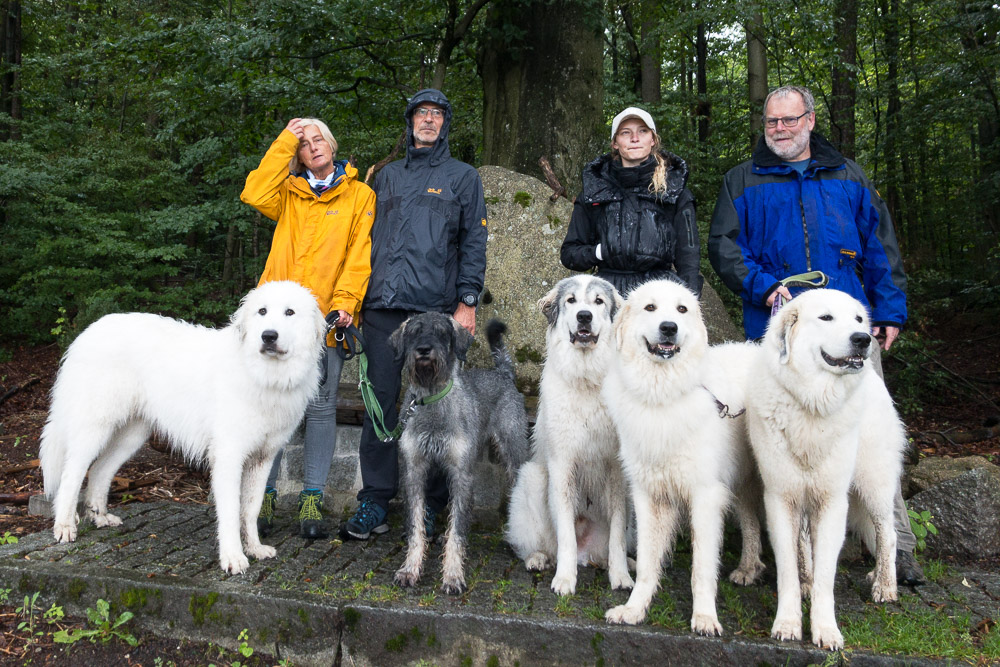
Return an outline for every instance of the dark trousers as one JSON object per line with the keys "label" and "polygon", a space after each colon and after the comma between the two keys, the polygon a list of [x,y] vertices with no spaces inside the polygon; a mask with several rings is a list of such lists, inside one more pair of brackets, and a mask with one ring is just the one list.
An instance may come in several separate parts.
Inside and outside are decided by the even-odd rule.
{"label": "dark trousers", "polygon": [[[390,431],[396,427],[398,420],[396,405],[401,389],[401,374],[404,363],[402,355],[397,356],[389,341],[391,334],[414,312],[402,310],[366,309],[362,313],[362,332],[368,364],[368,376],[383,414],[385,430]],[[385,509],[398,492],[398,441],[383,442],[376,436],[370,416],[365,412],[359,451],[362,486],[357,500],[370,499]],[[438,469],[432,473],[427,486],[427,505],[436,512],[443,510],[448,501],[447,479],[442,470]]]}

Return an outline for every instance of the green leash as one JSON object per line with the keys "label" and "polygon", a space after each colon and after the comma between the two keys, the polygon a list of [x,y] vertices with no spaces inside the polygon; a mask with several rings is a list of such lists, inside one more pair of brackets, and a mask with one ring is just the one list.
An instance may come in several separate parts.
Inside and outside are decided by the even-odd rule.
{"label": "green leash", "polygon": [[418,407],[433,404],[445,397],[453,389],[454,382],[450,379],[443,389],[437,393],[414,400],[401,412],[395,429],[388,431],[385,425],[384,414],[375,395],[373,385],[368,377],[367,369],[368,361],[364,349],[364,342],[358,329],[352,325],[344,329],[337,329],[335,340],[345,342],[347,348],[340,348],[340,354],[346,361],[357,355],[359,362],[359,388],[365,408],[371,418],[376,435],[383,443],[398,439],[404,428],[406,423]]}
{"label": "green leash", "polygon": [[[779,284],[786,287],[813,288],[821,288],[827,286],[830,277],[823,272],[817,270],[804,273],[793,275],[780,280]],[[786,303],[786,299],[780,294],[776,294],[771,309],[771,316],[774,316],[781,307]]]}

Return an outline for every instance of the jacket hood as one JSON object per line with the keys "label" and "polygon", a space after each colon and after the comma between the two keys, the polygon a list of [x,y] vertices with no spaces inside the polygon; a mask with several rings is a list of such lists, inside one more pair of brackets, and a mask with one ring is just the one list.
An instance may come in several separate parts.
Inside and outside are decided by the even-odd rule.
{"label": "jacket hood", "polygon": [[[586,201],[593,202],[609,201],[621,198],[622,188],[611,172],[613,158],[611,152],[596,158],[583,169],[583,187],[581,195]],[[661,148],[658,153],[667,162],[667,189],[665,193],[655,196],[647,193],[649,197],[670,203],[674,203],[685,188],[689,174],[688,166],[682,158]],[[640,165],[640,169],[647,165]]]}
{"label": "jacket hood", "polygon": [[305,170],[296,174],[290,174],[289,184],[290,190],[294,191],[305,197],[317,197],[321,199],[328,199],[338,195],[346,190],[350,181],[357,180],[358,170],[346,160],[336,160],[334,169],[341,173],[334,181],[330,188],[318,195],[311,188],[307,179]]}
{"label": "jacket hood", "polygon": [[443,108],[445,114],[440,133],[433,147],[430,148],[430,161],[432,165],[437,165],[450,158],[450,152],[448,144],[448,136],[452,114],[452,108],[448,99],[442,92],[436,89],[422,89],[413,95],[407,104],[404,115],[407,126],[407,134],[406,141],[407,151],[406,164],[408,165],[412,157],[412,153],[415,149],[413,143],[413,121],[412,117],[414,109],[421,103],[428,102],[435,104]]}
{"label": "jacket hood", "polygon": [[[817,166],[825,168],[835,168],[844,164],[846,160],[842,154],[827,140],[817,132],[813,131],[810,136],[810,149],[811,159]],[[762,134],[753,153],[752,161],[755,166],[764,167],[772,167],[784,165],[785,161],[774,153],[767,145],[764,137]]]}

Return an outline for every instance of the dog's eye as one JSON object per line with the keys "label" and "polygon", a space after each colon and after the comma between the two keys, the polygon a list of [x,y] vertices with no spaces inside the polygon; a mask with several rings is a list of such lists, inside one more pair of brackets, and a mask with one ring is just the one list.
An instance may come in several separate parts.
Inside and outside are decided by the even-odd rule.
{"label": "dog's eye", "polygon": [[267,313],[267,308],[265,307],[263,307],[258,310],[258,314],[262,316],[266,315]]}
{"label": "dog's eye", "polygon": [[595,297],[594,302],[598,305],[602,305],[604,302],[604,300],[600,297]]}
{"label": "dog's eye", "polygon": [[655,304],[647,304],[643,309],[649,312],[655,312],[657,308]]}
{"label": "dog's eye", "polygon": [[819,316],[819,319],[823,321],[831,321],[834,319],[832,315],[828,314],[824,314],[824,315]]}
{"label": "dog's eye", "polygon": [[576,299],[575,296],[571,296],[567,299],[567,303],[576,303]]}
{"label": "dog's eye", "polygon": [[290,308],[285,310],[285,316],[293,316],[295,313],[296,312],[292,309]]}
{"label": "dog's eye", "polygon": [[863,319],[859,314],[857,317],[856,315],[856,320],[859,324],[860,323],[864,320]]}
{"label": "dog's eye", "polygon": [[688,310],[686,306],[682,305],[678,305],[676,310],[680,313],[686,313]]}

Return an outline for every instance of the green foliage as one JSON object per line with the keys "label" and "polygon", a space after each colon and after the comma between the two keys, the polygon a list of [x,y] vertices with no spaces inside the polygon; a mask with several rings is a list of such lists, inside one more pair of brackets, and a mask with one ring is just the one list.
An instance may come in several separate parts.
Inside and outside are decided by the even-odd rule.
{"label": "green foliage", "polygon": [[936,527],[931,521],[933,517],[929,511],[925,510],[918,513],[912,509],[907,509],[911,529],[916,539],[916,551],[921,553],[926,547],[926,538],[928,534],[937,535],[938,531]]}
{"label": "green foliage", "polygon": [[4,536],[0,536],[0,545],[10,544],[14,544],[18,543],[18,538],[10,533],[9,531],[5,531],[3,535]]}
{"label": "green foliage", "polygon": [[532,197],[530,193],[523,191],[519,191],[514,194],[513,199],[514,203],[519,204],[522,208],[526,208],[530,206],[532,201]]}
{"label": "green foliage", "polygon": [[97,600],[96,609],[88,608],[86,613],[92,628],[77,628],[69,630],[60,630],[53,634],[53,641],[57,643],[67,643],[71,644],[85,638],[94,643],[98,641],[105,644],[114,639],[122,640],[131,646],[136,646],[139,642],[134,636],[123,629],[118,629],[134,617],[132,612],[126,611],[120,614],[116,619],[112,620],[110,612],[110,604],[101,598]]}

